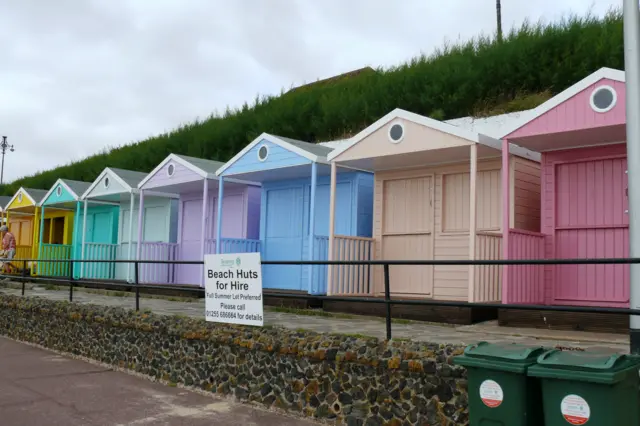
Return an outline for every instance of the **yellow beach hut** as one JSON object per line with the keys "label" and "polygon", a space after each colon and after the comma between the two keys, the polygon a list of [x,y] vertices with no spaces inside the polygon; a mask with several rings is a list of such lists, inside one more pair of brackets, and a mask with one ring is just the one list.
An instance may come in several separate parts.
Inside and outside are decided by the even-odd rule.
{"label": "yellow beach hut", "polygon": [[[16,246],[15,262],[12,262],[14,272],[22,268],[21,258],[34,260],[38,258],[39,248],[39,230],[41,222],[41,209],[38,205],[48,193],[44,190],[21,187],[6,205],[4,209],[9,230],[13,233],[16,239]],[[47,208],[44,217],[44,234],[51,237],[43,242],[47,243],[60,240],[60,244],[70,244],[71,234],[65,231],[65,222],[73,215],[73,211],[59,209]],[[36,269],[34,263],[30,262],[27,266],[30,271],[31,275],[35,275]]]}

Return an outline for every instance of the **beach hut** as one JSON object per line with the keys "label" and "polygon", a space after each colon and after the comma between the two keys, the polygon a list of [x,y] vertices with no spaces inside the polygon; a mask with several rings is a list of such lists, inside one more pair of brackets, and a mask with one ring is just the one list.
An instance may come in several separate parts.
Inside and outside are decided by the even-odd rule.
{"label": "beach hut", "polygon": [[[16,239],[16,249],[15,260],[26,259],[36,260],[39,252],[39,244],[40,208],[38,205],[47,193],[45,190],[26,188],[21,187],[12,197],[5,207],[6,219],[10,230],[14,235]],[[70,213],[63,211],[51,211],[46,214],[45,218],[50,219],[63,217]],[[23,262],[12,262],[14,272],[23,267]],[[34,276],[36,272],[34,262],[29,262],[27,267]]]}
{"label": "beach hut", "polygon": [[[100,260],[134,260],[137,254],[139,203],[139,191],[136,186],[146,177],[147,173],[107,167],[83,193],[82,197],[87,214],[87,220],[81,225],[82,258]],[[176,240],[177,200],[170,194],[150,192],[147,196],[143,209],[145,220],[143,236],[145,240],[141,255],[143,259],[153,255],[161,255],[171,249]],[[83,271],[84,277],[111,280],[125,280],[132,282],[135,278],[135,266],[131,263],[96,263],[84,263]],[[139,282],[150,283],[165,283],[169,279],[167,275],[167,265],[157,270],[141,263],[138,273]]]}
{"label": "beach hut", "polygon": [[[501,142],[495,138],[397,108],[351,138],[350,142],[328,155],[333,170],[340,166],[369,170],[375,174],[373,220],[374,258],[383,260],[476,259],[501,259],[502,225]],[[493,302],[501,300],[501,268],[497,266],[463,266],[444,265],[440,266],[390,266],[390,291],[394,297],[473,302]],[[329,294],[381,296],[385,293],[382,267],[374,267],[374,284],[370,286],[342,278],[344,267],[331,267]],[[513,146],[507,155],[516,163],[533,170],[539,169],[539,154]],[[332,190],[330,217],[330,240],[336,239],[333,223],[338,220],[341,201]],[[523,193],[512,181],[507,188],[524,202],[536,205],[540,192]],[[506,206],[507,215],[519,218],[520,208],[512,202]],[[337,259],[336,246],[330,242],[330,259]]]}
{"label": "beach hut", "polygon": [[[146,255],[140,249],[149,242],[141,234],[141,230],[147,226],[145,218],[139,214],[138,241],[144,241],[137,249],[138,259],[176,261],[203,261],[204,255],[216,253],[216,238],[213,233],[216,228],[218,195],[218,178],[214,173],[224,163],[175,154],[170,154],[137,185],[140,192],[140,205],[145,206],[148,199],[147,195],[155,191],[169,194],[178,198],[177,242],[166,244],[167,249],[149,251]],[[229,181],[224,195],[225,215],[232,218],[222,229],[222,247],[218,252],[252,252],[259,251],[258,231],[260,195],[259,186],[253,183],[234,179]],[[204,283],[203,269],[202,265],[188,264],[177,265],[149,264],[149,272],[151,276],[168,276],[166,283],[200,285]]]}
{"label": "beach hut", "polygon": [[11,196],[0,196],[0,217],[2,218],[1,223],[4,224],[6,223],[6,216],[5,207],[9,202],[11,200]]}
{"label": "beach hut", "polygon": [[[628,218],[625,89],[625,75],[623,71],[603,67],[539,106],[503,131],[503,146],[514,145],[541,152],[541,204],[530,205],[530,212],[541,210],[541,228],[531,232],[524,232],[518,222],[504,223],[505,255],[508,259],[616,258],[629,257],[629,222]],[[531,266],[509,265],[506,270],[502,296],[505,303],[518,303],[612,307],[629,307],[629,265],[559,265]],[[505,177],[515,170],[511,164],[505,171]],[[620,320],[629,325],[627,316]]]}
{"label": "beach hut", "polygon": [[[77,239],[79,220],[81,216],[81,203],[80,198],[83,192],[89,187],[90,183],[64,179],[58,179],[38,204],[41,209],[40,224],[37,237],[39,244],[37,273],[41,276],[61,276],[68,277],[71,273],[68,262],[45,262],[45,260],[57,260],[80,259],[80,243]],[[74,264],[73,276],[79,278],[79,270],[80,264]],[[63,213],[54,217],[50,216],[55,212]]]}
{"label": "beach hut", "polygon": [[[259,182],[262,186],[260,208],[260,239],[263,260],[327,260],[329,243],[329,176],[330,168],[326,157],[339,143],[314,144],[263,133],[249,144],[215,173],[220,177],[219,198],[232,188],[231,178]],[[339,201],[335,225],[337,232],[354,242],[362,256],[367,256],[371,249],[370,243],[372,220],[373,174],[341,167],[336,179],[336,197]],[[314,294],[326,294],[326,265],[313,266],[291,265],[264,265],[263,270],[263,285],[264,289],[296,291]],[[224,198],[223,204],[218,206],[219,225],[224,229],[234,222],[234,216],[226,212],[228,200]]]}

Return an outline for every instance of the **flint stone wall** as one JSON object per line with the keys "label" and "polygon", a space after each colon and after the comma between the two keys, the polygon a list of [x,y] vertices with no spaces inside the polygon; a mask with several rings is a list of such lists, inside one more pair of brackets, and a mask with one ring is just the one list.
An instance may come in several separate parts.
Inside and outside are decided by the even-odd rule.
{"label": "flint stone wall", "polygon": [[201,320],[177,316],[163,316],[110,307],[78,304],[37,298],[0,295],[0,334],[127,369],[167,382],[194,387],[272,408],[347,425],[468,425],[466,371],[461,367],[452,365],[452,357],[461,353],[463,347],[404,341],[387,342],[352,336],[323,334],[272,327],[260,328],[209,323]]}

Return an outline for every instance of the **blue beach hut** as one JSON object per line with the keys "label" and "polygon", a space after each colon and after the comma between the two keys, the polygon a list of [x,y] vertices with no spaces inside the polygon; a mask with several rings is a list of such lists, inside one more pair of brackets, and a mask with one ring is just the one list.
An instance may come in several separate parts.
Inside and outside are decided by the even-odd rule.
{"label": "blue beach hut", "polygon": [[[69,276],[69,264],[65,262],[46,262],[46,260],[57,260],[80,259],[80,242],[77,238],[81,216],[81,203],[80,198],[83,192],[89,187],[91,183],[65,179],[58,179],[38,204],[42,211],[39,217],[38,236],[38,255],[37,274],[41,276]],[[75,278],[79,277],[79,265],[75,264],[73,274]]]}
{"label": "blue beach hut", "polygon": [[[261,252],[263,260],[326,260],[328,256],[330,182],[330,165],[326,157],[336,146],[340,145],[341,141],[315,144],[263,133],[219,169],[216,174],[220,179],[218,199],[223,199],[225,178],[232,178],[261,184],[260,225]],[[336,190],[337,204],[335,231],[339,235],[371,237],[372,231],[373,193],[373,174],[345,168],[340,168],[337,174]],[[263,270],[263,285],[265,289],[296,291],[312,294],[326,294],[327,284],[327,265],[312,266],[296,265],[264,265]],[[222,214],[223,202],[218,207],[218,218],[216,236],[220,234],[225,219]],[[221,252],[234,252],[223,248]],[[218,237],[217,244],[223,244]]]}

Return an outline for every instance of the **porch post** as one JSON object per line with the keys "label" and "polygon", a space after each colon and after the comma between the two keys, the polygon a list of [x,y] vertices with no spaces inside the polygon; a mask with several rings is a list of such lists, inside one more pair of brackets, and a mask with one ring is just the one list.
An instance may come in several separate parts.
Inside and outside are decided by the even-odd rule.
{"label": "porch post", "polygon": [[[133,233],[133,213],[135,206],[135,195],[133,190],[131,190],[130,195],[130,211],[129,216],[128,245],[128,249],[127,260],[132,260]],[[127,281],[131,283],[131,268],[132,264],[127,262]]]}
{"label": "porch post", "polygon": [[[475,260],[476,256],[476,229],[477,225],[476,220],[476,211],[477,207],[476,200],[477,164],[477,144],[473,143],[470,147],[470,187],[469,192],[470,196],[469,229],[469,260]],[[469,265],[469,272],[468,295],[468,301],[471,303],[475,301],[475,265]]]}
{"label": "porch post", "polygon": [[[630,246],[629,255],[632,258],[640,257],[640,149],[638,145],[640,141],[640,97],[637,93],[640,89],[640,42],[639,38],[640,26],[640,13],[637,0],[623,0],[624,59],[626,78],[626,133],[626,141],[628,164],[628,183],[629,237]],[[640,309],[640,264],[630,264],[630,309]],[[635,354],[640,353],[640,316],[634,315],[630,317],[630,353]]]}
{"label": "porch post", "polygon": [[141,255],[143,239],[144,215],[144,190],[140,190],[139,194],[140,200],[139,204],[138,221],[137,245],[136,250],[136,256],[137,260],[141,260]]}
{"label": "porch post", "polygon": [[[509,235],[511,210],[510,189],[510,173],[509,144],[508,140],[504,139],[502,141],[502,191],[502,258],[505,260],[509,259]],[[509,265],[503,265],[502,270],[502,280],[501,297],[502,303],[508,303],[509,299],[508,295],[509,291],[509,285],[508,281],[509,277]]]}
{"label": "porch post", "polygon": [[[311,166],[311,174],[310,197],[309,227],[309,233],[308,237],[309,241],[309,245],[308,260],[313,261],[314,259],[314,247],[315,225],[315,209],[317,178],[317,163],[313,162]],[[309,265],[308,290],[309,294],[314,292],[313,284],[314,265]]]}
{"label": "porch post", "polygon": [[[208,179],[205,177],[203,187],[203,202],[202,206],[201,229],[202,234],[201,241],[201,245],[200,249],[201,253],[201,258],[200,260],[204,261],[205,250],[206,232],[207,215],[208,209],[207,210],[208,202]],[[200,280],[200,285],[203,286],[204,284],[204,264],[201,269]],[[218,200],[220,206],[220,200]]]}
{"label": "porch post", "polygon": [[[328,258],[329,261],[334,260],[334,243],[335,221],[335,198],[337,174],[337,166],[335,162],[331,162],[330,187],[329,217],[329,235]],[[328,265],[327,284],[327,295],[330,295],[334,294],[333,274],[334,269],[334,265]]]}
{"label": "porch post", "polygon": [[222,228],[223,214],[223,206],[224,184],[224,177],[220,176],[219,178],[218,189],[217,216],[216,229],[215,235],[216,241],[215,249],[217,254],[221,253]]}
{"label": "porch post", "polygon": [[[78,256],[77,250],[78,238],[77,234],[78,232],[78,226],[80,218],[81,210],[81,203],[78,199],[76,202],[76,209],[74,217],[73,231],[72,240],[72,251],[71,258],[76,261]],[[74,273],[74,277],[78,277],[76,264],[74,261],[73,267]]]}
{"label": "porch post", "polygon": [[[81,255],[81,260],[85,260],[85,254],[86,232],[87,210],[88,201],[85,198],[83,205],[83,219],[82,232]],[[85,278],[84,274],[85,262],[81,262],[81,267],[80,278]]]}
{"label": "porch post", "polygon": [[[38,254],[37,256],[39,260],[36,268],[39,275],[42,273],[41,269],[41,265],[40,258],[42,257],[43,247],[44,221],[44,215],[45,209],[43,205],[40,209],[40,224],[38,246],[38,251],[37,249]],[[37,206],[36,209],[37,212]],[[51,226],[50,229],[51,231]]]}

